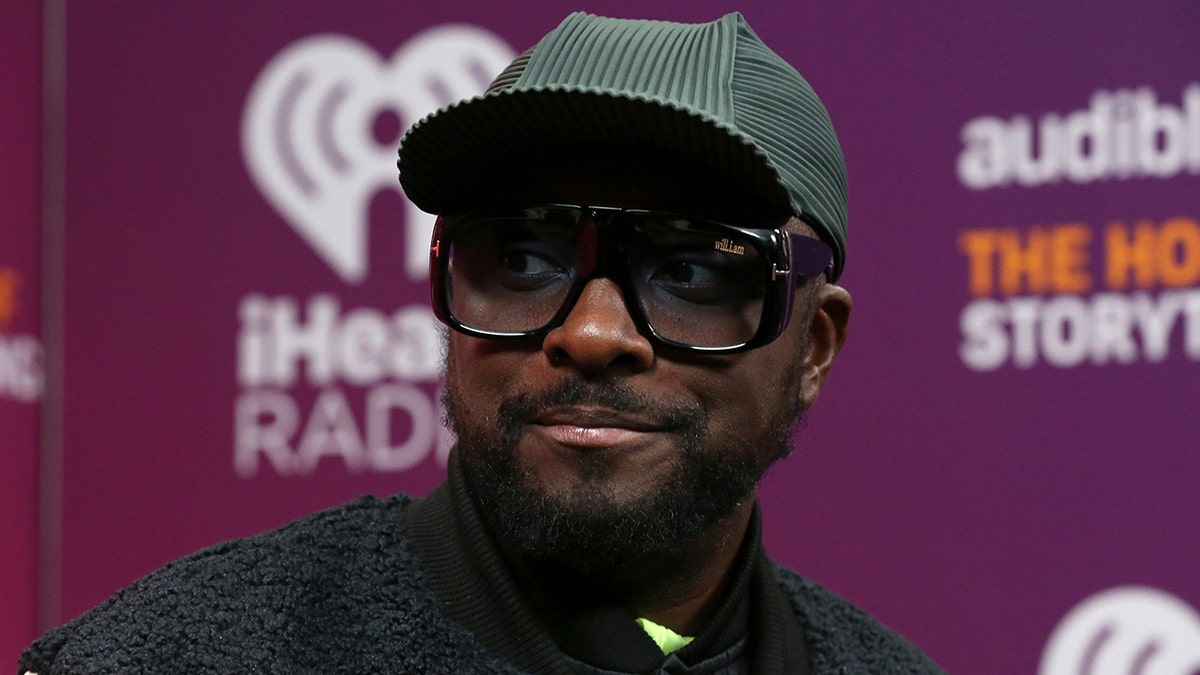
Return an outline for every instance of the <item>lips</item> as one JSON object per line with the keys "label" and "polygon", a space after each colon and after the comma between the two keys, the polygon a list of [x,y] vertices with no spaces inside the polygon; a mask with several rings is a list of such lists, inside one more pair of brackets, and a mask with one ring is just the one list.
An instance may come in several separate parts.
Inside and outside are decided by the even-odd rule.
{"label": "lips", "polygon": [[650,432],[663,430],[663,425],[654,420],[643,415],[616,411],[608,408],[599,408],[575,406],[553,408],[542,411],[532,416],[531,423],[550,426],[561,425],[569,425],[587,428],[622,428],[635,431]]}
{"label": "lips", "polygon": [[585,448],[603,448],[645,441],[647,435],[665,431],[665,426],[655,420],[637,414],[617,411],[606,408],[574,407],[560,407],[541,411],[532,416],[528,423],[539,433],[563,445]]}

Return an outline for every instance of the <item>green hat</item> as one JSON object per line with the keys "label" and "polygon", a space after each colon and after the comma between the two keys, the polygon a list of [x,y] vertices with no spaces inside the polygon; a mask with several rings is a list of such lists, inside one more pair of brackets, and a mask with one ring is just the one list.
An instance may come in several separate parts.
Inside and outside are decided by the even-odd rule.
{"label": "green hat", "polygon": [[517,58],[482,95],[444,107],[415,124],[401,140],[398,165],[406,196],[422,210],[438,214],[464,201],[467,177],[483,171],[503,172],[505,166],[541,151],[580,144],[644,148],[694,159],[759,191],[769,203],[784,208],[812,224],[835,251],[834,280],[844,267],[847,200],[845,163],[829,115],[810,85],[789,64],[763,44],[739,12],[705,24],[612,19],[581,13],[573,13],[529,51]]}

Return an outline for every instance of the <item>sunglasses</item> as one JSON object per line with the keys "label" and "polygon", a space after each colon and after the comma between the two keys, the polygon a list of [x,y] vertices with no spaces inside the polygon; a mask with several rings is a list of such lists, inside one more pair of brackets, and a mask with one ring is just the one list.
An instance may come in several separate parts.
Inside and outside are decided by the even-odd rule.
{"label": "sunglasses", "polygon": [[589,280],[598,276],[611,279],[621,288],[628,311],[639,331],[654,344],[694,352],[733,353],[761,346],[777,338],[789,322],[795,289],[809,279],[833,270],[833,250],[820,240],[778,229],[753,229],[663,212],[602,206],[551,204],[438,216],[431,246],[431,291],[434,310],[440,321],[467,335],[495,340],[538,337],[563,323]]}

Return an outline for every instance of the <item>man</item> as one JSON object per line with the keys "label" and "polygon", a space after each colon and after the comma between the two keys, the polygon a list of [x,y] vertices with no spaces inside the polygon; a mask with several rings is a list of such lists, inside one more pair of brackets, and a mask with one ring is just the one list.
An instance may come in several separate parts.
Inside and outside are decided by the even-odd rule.
{"label": "man", "polygon": [[835,283],[844,265],[846,205],[843,159],[827,114],[807,82],[762,43],[737,13],[702,26],[615,20],[575,13],[511,65],[482,96],[437,112],[411,129],[400,146],[400,178],[410,200],[439,216],[431,250],[432,297],[437,315],[447,325],[446,416],[459,441],[450,457],[448,481],[423,500],[366,498],[259,536],[220,545],[165,567],[37,643],[23,655],[22,669],[40,673],[137,671],[663,673],[940,673],[912,646],[842,600],[769,561],[761,547],[756,487],[767,467],[788,453],[793,426],[817,397],[846,334],[851,297]]}

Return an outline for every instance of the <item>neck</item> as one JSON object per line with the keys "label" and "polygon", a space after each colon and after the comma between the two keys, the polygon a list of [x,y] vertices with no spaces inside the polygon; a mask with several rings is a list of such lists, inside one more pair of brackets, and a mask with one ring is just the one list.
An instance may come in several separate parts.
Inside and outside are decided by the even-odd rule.
{"label": "neck", "polygon": [[753,510],[753,499],[739,505],[733,514],[713,524],[698,537],[687,543],[673,554],[625,562],[618,567],[567,575],[568,583],[586,585],[620,600],[621,604],[635,616],[645,618],[685,635],[695,635],[707,624],[729,584],[733,569],[747,532]]}

